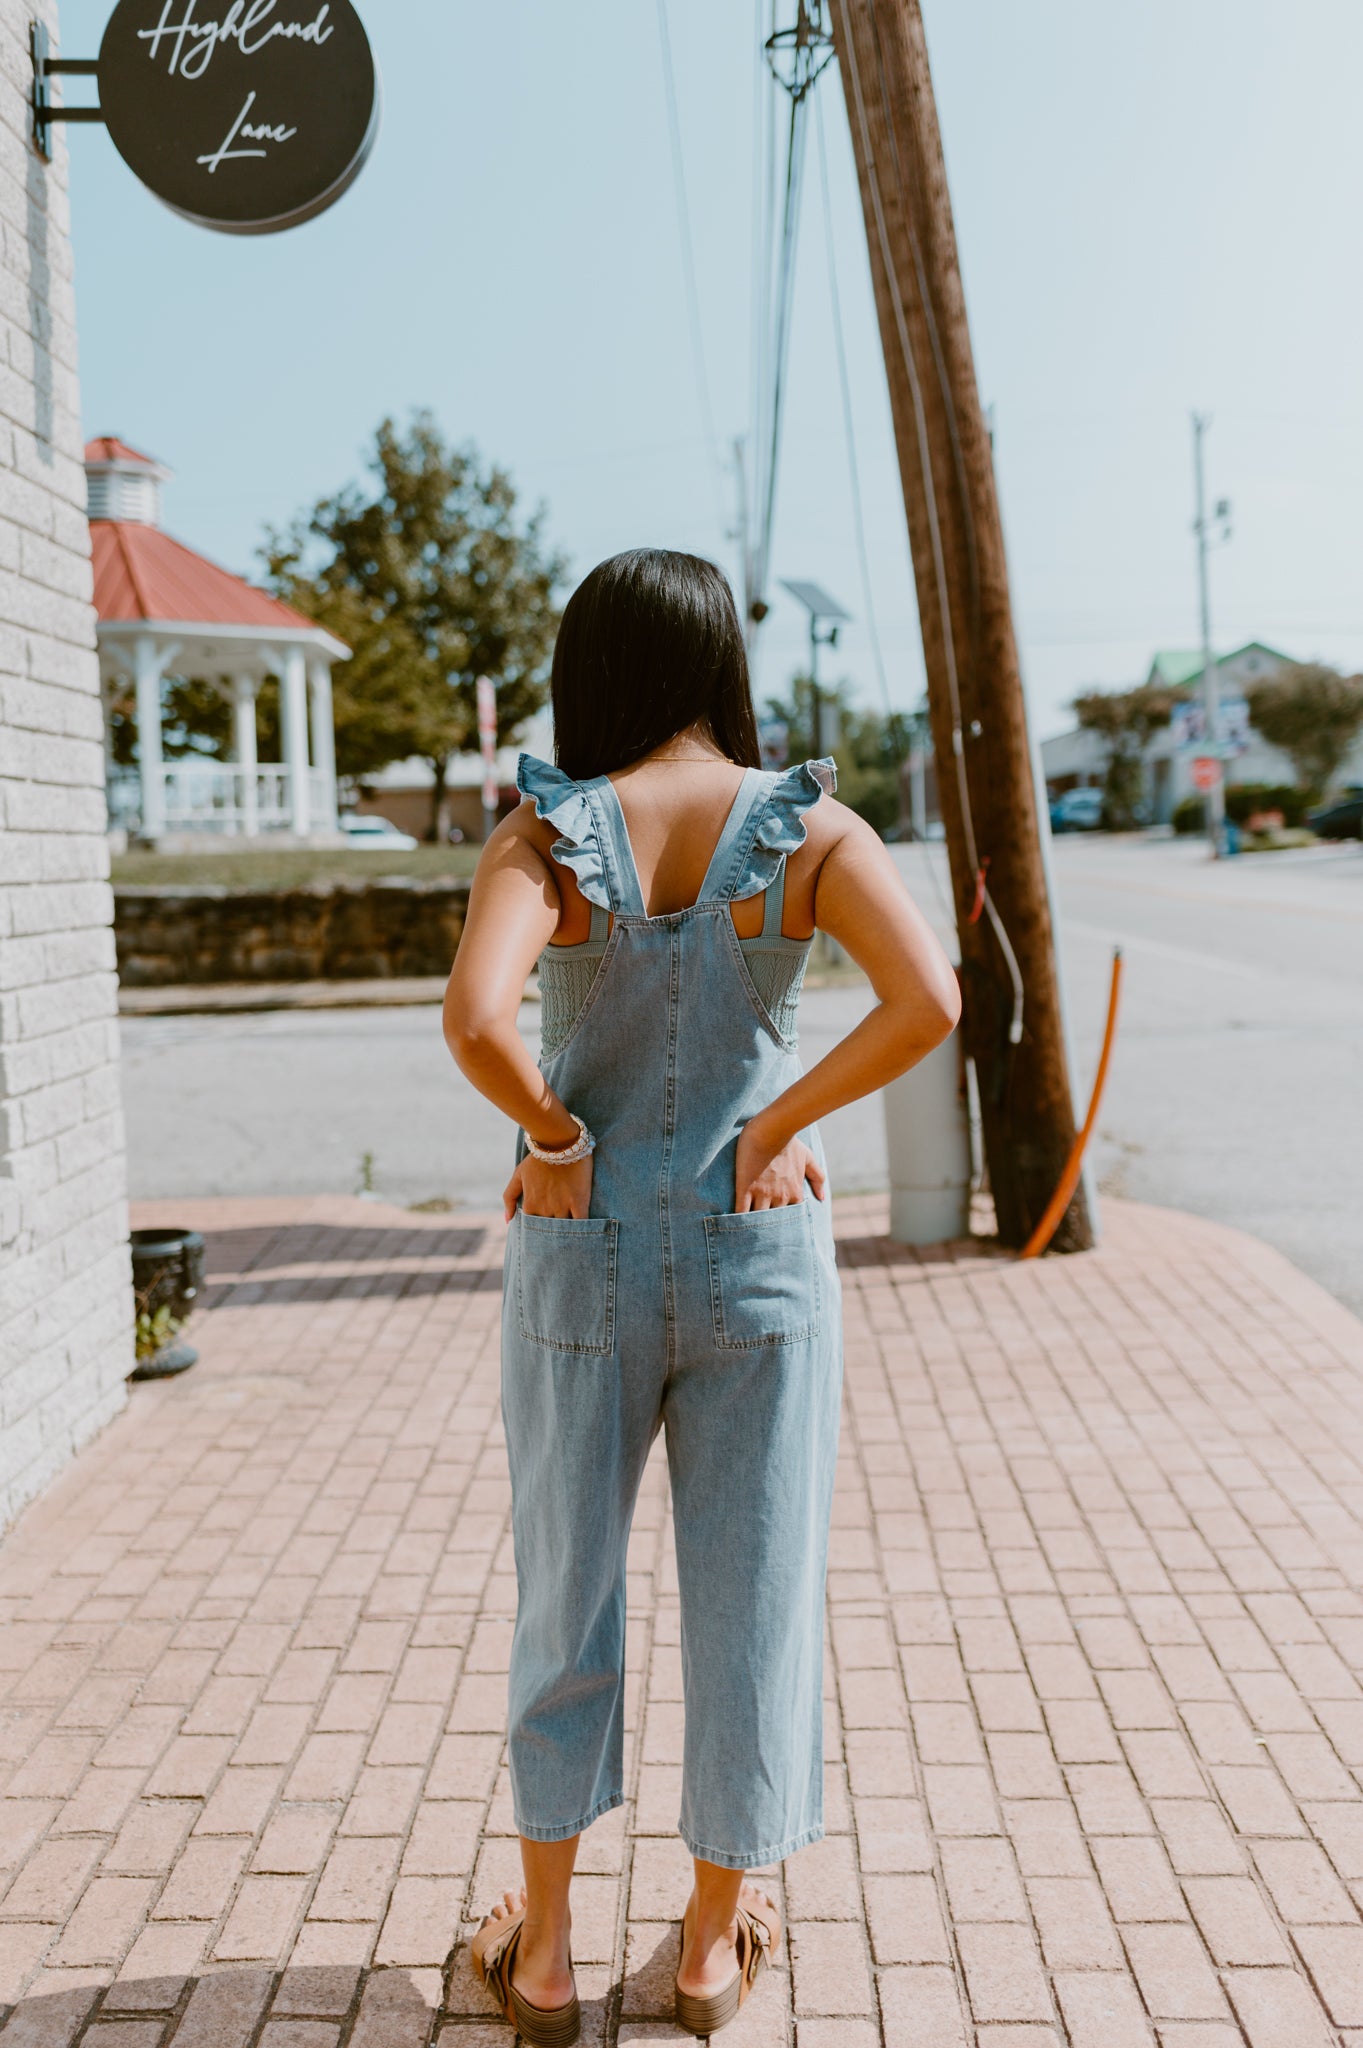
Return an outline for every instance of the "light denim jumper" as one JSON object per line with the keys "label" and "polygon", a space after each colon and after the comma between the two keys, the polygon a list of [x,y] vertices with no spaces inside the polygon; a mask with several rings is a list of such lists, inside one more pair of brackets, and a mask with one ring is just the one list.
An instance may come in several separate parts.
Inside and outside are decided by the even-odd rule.
{"label": "light denim jumper", "polygon": [[[786,859],[806,838],[802,815],[834,781],[831,761],[805,764],[780,775],[747,770],[695,905],[647,917],[620,805],[608,778],[577,783],[547,763],[522,755],[518,784],[561,835],[552,849],[593,907],[591,937],[580,947],[547,947],[540,959],[543,1074],[598,1138],[589,1219],[515,1216],[508,1235],[503,1313],[503,1409],[510,1465],[519,1602],[509,1681],[509,1750],[517,1829],[536,1841],[564,1840],[622,1801],[626,1544],[645,1460],[659,1427],[666,1431],[679,1580],[686,1721],[680,1831],[693,1855],[736,1870],[771,1863],[822,1835],[821,1705],[824,1585],[842,1378],[840,1295],[828,1202],[733,1214],[736,1137],[799,1073],[794,1016],[810,944],[780,935]],[[730,904],[766,891],[763,933],[739,941]],[[802,1136],[822,1162],[817,1131]]]}

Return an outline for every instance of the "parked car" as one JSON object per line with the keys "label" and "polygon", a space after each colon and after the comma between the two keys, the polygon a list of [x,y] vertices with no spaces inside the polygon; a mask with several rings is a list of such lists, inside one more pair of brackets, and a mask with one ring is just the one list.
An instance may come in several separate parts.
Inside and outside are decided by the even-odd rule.
{"label": "parked car", "polygon": [[1363,838],[1363,790],[1355,789],[1346,794],[1343,799],[1328,807],[1308,814],[1306,824],[1322,838],[1340,840],[1350,838]]}
{"label": "parked car", "polygon": [[399,830],[386,819],[377,815],[360,815],[351,813],[342,816],[339,822],[349,846],[390,852],[415,849],[420,843],[416,838]]}
{"label": "parked car", "polygon": [[1053,833],[1073,831],[1092,831],[1101,829],[1103,821],[1104,795],[1101,789],[1093,787],[1077,787],[1063,792],[1050,803],[1050,822]]}

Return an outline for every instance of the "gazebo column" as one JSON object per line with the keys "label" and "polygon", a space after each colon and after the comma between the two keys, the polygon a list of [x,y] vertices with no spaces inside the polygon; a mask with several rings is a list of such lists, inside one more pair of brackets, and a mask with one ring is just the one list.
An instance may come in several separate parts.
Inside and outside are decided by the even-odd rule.
{"label": "gazebo column", "polygon": [[308,669],[311,709],[312,752],[321,787],[317,825],[332,833],[338,829],[333,704],[330,665],[322,658],[315,655],[309,659]]}
{"label": "gazebo column", "polygon": [[234,677],[233,696],[233,726],[234,754],[240,780],[240,810],[241,830],[244,836],[255,837],[259,832],[257,767],[256,682],[252,676],[243,674]]}
{"label": "gazebo column", "polygon": [[134,668],[141,805],[141,836],[147,839],[156,840],[165,833],[165,790],[163,766],[160,686],[163,662],[151,635],[139,635],[134,646]]}
{"label": "gazebo column", "polygon": [[283,758],[288,773],[292,830],[296,836],[308,837],[311,829],[306,656],[303,647],[293,646],[285,654],[281,684],[281,719]]}

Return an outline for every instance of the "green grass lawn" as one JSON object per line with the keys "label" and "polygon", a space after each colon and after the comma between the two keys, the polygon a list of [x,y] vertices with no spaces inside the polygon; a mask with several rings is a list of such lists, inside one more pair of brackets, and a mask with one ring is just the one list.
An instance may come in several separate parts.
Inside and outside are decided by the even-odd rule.
{"label": "green grass lawn", "polygon": [[208,885],[272,890],[328,882],[359,882],[389,877],[410,877],[429,881],[466,878],[474,872],[480,848],[473,845],[423,846],[408,851],[371,849],[240,849],[174,854],[131,852],[113,858],[112,873],[115,884],[152,884],[188,887]]}

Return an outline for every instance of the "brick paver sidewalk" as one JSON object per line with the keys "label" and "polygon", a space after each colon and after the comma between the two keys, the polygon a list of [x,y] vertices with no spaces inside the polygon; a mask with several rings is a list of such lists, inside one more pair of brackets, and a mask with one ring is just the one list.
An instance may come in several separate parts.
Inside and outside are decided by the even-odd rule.
{"label": "brick paver sidewalk", "polygon": [[[923,1259],[887,1246],[877,1204],[838,1205],[847,1286],[848,1400],[830,1579],[828,1838],[782,1871],[791,1953],[728,2037],[767,2048],[921,2048],[1305,2048],[1363,2037],[1363,1328],[1263,1246],[1192,1219],[1109,1204],[1103,1251],[1025,1268],[969,1249]],[[210,1233],[214,1306],[195,1326],[203,1362],[181,1381],[134,1389],[130,1408],[26,1517],[0,1554],[4,1894],[0,1907],[4,2047],[339,2048],[511,2048],[452,1940],[518,1869],[500,1737],[514,1591],[497,1397],[498,1223],[337,1202],[184,1203],[172,1215]],[[681,1726],[677,1615],[662,1464],[653,1461],[631,1545],[629,1804],[585,1837],[573,1932],[590,2044],[664,2037],[686,1860],[676,1834]]]}

